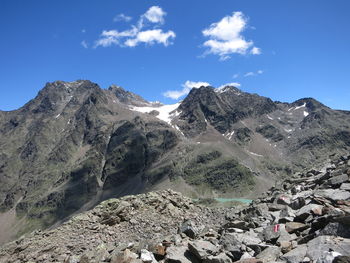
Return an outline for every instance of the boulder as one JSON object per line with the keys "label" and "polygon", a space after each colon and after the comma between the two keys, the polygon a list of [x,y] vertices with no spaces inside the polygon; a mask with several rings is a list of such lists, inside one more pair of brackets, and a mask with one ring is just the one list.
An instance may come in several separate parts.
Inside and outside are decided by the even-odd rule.
{"label": "boulder", "polygon": [[342,183],[340,187],[341,190],[345,190],[350,191],[350,183]]}
{"label": "boulder", "polygon": [[346,200],[350,199],[350,192],[344,190],[332,189],[318,189],[320,190],[316,190],[314,194],[315,196],[319,196],[335,201],[342,200]]}
{"label": "boulder", "polygon": [[303,223],[295,222],[287,222],[285,226],[286,231],[289,233],[301,232],[302,231],[308,228],[309,228],[309,226]]}
{"label": "boulder", "polygon": [[320,231],[320,235],[326,235],[337,236],[346,238],[350,238],[350,229],[348,226],[344,226],[344,225],[338,222],[332,222],[334,223],[329,223],[325,228]]}
{"label": "boulder", "polygon": [[212,242],[201,240],[195,240],[197,241],[189,242],[188,245],[189,251],[194,255],[200,260],[203,260],[207,258],[208,256],[213,255],[217,255],[219,251],[219,248],[211,243]]}
{"label": "boulder", "polygon": [[267,204],[269,211],[279,211],[285,209],[286,205],[282,204],[267,203],[269,204]]}
{"label": "boulder", "polygon": [[147,263],[157,263],[157,261],[154,256],[153,253],[152,253],[145,249],[141,249],[140,258],[142,262]]}
{"label": "boulder", "polygon": [[265,228],[263,232],[263,236],[265,241],[268,242],[274,243],[279,237],[281,233],[280,230],[281,224],[277,224],[275,225],[271,225]]}
{"label": "boulder", "polygon": [[336,257],[335,257],[332,263],[350,263],[350,256],[338,256]]}
{"label": "boulder", "polygon": [[307,250],[307,245],[303,244],[305,245],[300,245],[296,248],[290,251],[282,256],[281,257],[282,260],[288,263],[298,263],[303,262],[304,257],[305,258]]}
{"label": "boulder", "polygon": [[289,195],[283,194],[279,196],[276,199],[276,203],[278,204],[285,205],[289,205],[291,202],[291,197]]}
{"label": "boulder", "polygon": [[237,220],[233,220],[235,221],[231,221],[225,224],[223,227],[227,229],[228,228],[237,228],[243,230],[249,230],[249,223],[248,223],[245,221]]}
{"label": "boulder", "polygon": [[346,182],[349,180],[349,176],[347,174],[343,174],[341,175],[335,176],[331,178],[327,181],[327,183],[333,186],[336,186]]}
{"label": "boulder", "polygon": [[308,216],[313,215],[313,211],[317,211],[315,212],[319,213],[319,211],[322,211],[323,206],[316,204],[309,204],[307,205],[306,205],[301,208],[296,212],[296,216],[298,219],[305,220]]}
{"label": "boulder", "polygon": [[301,208],[306,204],[305,199],[306,198],[300,197],[299,197],[295,199],[288,205],[293,209],[296,210]]}
{"label": "boulder", "polygon": [[166,252],[165,262],[170,263],[191,263],[192,261],[187,246],[172,246],[168,247]]}
{"label": "boulder", "polygon": [[280,248],[275,246],[270,246],[272,247],[268,247],[265,249],[260,253],[256,256],[256,258],[261,260],[264,262],[262,263],[273,262],[280,256],[281,250]]}
{"label": "boulder", "polygon": [[221,253],[215,256],[211,256],[213,255],[207,257],[207,258],[203,260],[203,263],[231,263],[232,261],[225,253]]}
{"label": "boulder", "polygon": [[329,252],[336,252],[340,254],[338,255],[350,256],[350,239],[345,239],[340,237],[330,236],[318,236],[307,243],[307,256],[312,260],[316,262],[325,262],[325,260],[328,255],[329,258]]}
{"label": "boulder", "polygon": [[223,249],[230,252],[233,259],[236,260],[240,259],[243,254],[243,253],[241,250],[242,242],[237,239],[235,235],[227,233],[226,234],[222,236],[219,242],[220,245],[222,245]]}
{"label": "boulder", "polygon": [[137,254],[136,254],[132,252],[128,249],[123,250],[125,251],[118,253],[120,254],[114,255],[113,255],[110,262],[113,263],[141,263],[141,262],[138,258]]}
{"label": "boulder", "polygon": [[199,235],[199,231],[195,225],[193,221],[189,220],[183,222],[179,228],[179,233],[183,233],[187,235],[189,237],[193,239],[197,237]]}

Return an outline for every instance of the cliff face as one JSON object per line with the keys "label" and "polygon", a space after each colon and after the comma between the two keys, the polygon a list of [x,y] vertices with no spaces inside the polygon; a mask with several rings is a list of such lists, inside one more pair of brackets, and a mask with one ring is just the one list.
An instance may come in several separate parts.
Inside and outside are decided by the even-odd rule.
{"label": "cliff face", "polygon": [[330,153],[345,153],[350,147],[350,112],[333,110],[312,99],[302,99],[291,104],[274,102],[267,98],[243,92],[233,86],[220,89],[209,87],[194,88],[185,100],[172,106],[149,102],[134,94],[114,85],[106,91],[90,81],[81,80],[73,82],[57,81],[46,85],[35,98],[18,110],[0,113],[0,222],[4,221],[0,243],[9,240],[21,234],[37,228],[45,228],[61,221],[75,213],[88,210],[107,198],[141,193],[152,190],[171,188],[193,197],[209,196],[232,197],[253,196],[265,190],[277,180],[311,165],[316,165],[327,159]]}

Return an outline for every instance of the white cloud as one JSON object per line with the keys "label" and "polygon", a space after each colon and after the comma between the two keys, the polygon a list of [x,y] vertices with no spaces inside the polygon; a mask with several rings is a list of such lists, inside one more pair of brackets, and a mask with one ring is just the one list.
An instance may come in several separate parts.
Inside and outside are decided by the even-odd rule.
{"label": "white cloud", "polygon": [[257,74],[253,72],[246,72],[248,73],[244,74],[244,77],[253,76],[254,76]]}
{"label": "white cloud", "polygon": [[132,20],[132,18],[133,17],[129,16],[126,15],[122,13],[117,15],[113,18],[114,23],[115,22],[121,21],[128,22]]}
{"label": "white cloud", "polygon": [[148,9],[148,10],[142,17],[153,23],[158,23],[163,24],[164,22],[164,16],[167,14],[158,6],[153,6]]}
{"label": "white cloud", "polygon": [[[164,17],[166,16],[166,12],[162,10],[159,6],[152,6],[142,15],[140,17],[136,25],[131,25],[130,29],[122,31],[115,30],[111,30],[107,31],[105,30],[101,33],[100,37],[95,43],[95,48],[99,46],[106,47],[113,45],[117,45],[121,47],[134,47],[141,43],[144,43],[149,45],[158,44],[162,44],[167,47],[176,36],[175,32],[171,30],[165,32],[161,29],[159,29],[159,25],[164,24]],[[146,26],[149,26],[150,23],[153,24],[153,28],[144,30],[142,29]],[[121,14],[117,16],[123,15],[125,19],[125,15]]]}
{"label": "white cloud", "polygon": [[87,49],[88,47],[88,45],[86,41],[84,39],[81,43],[82,46]]}
{"label": "white cloud", "polygon": [[239,73],[235,74],[231,77],[235,79],[239,77],[239,74],[237,74]]}
{"label": "white cloud", "polygon": [[254,54],[260,54],[260,49],[254,46],[253,41],[247,41],[242,35],[242,33],[245,29],[247,25],[247,19],[242,12],[233,12],[232,16],[226,16],[222,18],[219,22],[213,23],[207,28],[202,31],[202,33],[204,36],[209,38],[209,40],[205,41],[203,45],[209,48],[204,54],[214,54],[219,55],[221,60],[225,60],[231,57],[229,55],[236,53],[241,54],[245,54],[249,53]]}
{"label": "white cloud", "polygon": [[258,70],[255,72],[248,72],[244,74],[244,77],[255,76],[260,75],[258,74],[263,74],[264,71],[262,70]]}
{"label": "white cloud", "polygon": [[152,29],[154,30],[149,30],[138,32],[135,38],[131,38],[126,40],[124,44],[129,47],[133,47],[137,45],[141,42],[146,43],[151,45],[155,43],[159,43],[165,45],[163,46],[167,46],[171,43],[170,40],[171,39],[175,38],[176,34],[172,31],[164,32],[162,30],[158,29]]}
{"label": "white cloud", "polygon": [[258,55],[261,54],[261,49],[256,47],[253,47],[250,52],[250,53],[254,55]]}
{"label": "white cloud", "polygon": [[196,82],[187,80],[184,84],[182,84],[183,89],[181,90],[175,90],[165,91],[167,92],[163,93],[163,96],[176,100],[183,96],[188,94],[192,88],[199,88],[202,86],[210,86],[210,84],[206,82]]}

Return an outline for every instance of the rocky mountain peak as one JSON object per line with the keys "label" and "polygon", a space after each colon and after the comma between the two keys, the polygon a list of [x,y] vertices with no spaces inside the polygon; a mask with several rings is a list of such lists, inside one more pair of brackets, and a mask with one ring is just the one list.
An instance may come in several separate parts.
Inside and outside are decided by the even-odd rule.
{"label": "rocky mountain peak", "polygon": [[291,103],[292,106],[297,107],[302,107],[304,106],[311,111],[314,111],[318,109],[328,109],[330,108],[321,103],[315,99],[313,98],[303,98],[301,99],[300,99]]}
{"label": "rocky mountain peak", "polygon": [[124,90],[122,87],[116,85],[112,85],[107,89],[111,92],[117,97],[118,101],[124,104],[135,106],[145,106],[150,105],[150,103],[142,98],[142,97],[136,94],[129,91]]}
{"label": "rocky mountain peak", "polygon": [[235,86],[231,85],[226,85],[215,89],[215,92],[221,93],[228,92],[233,92],[238,95],[239,95],[243,92],[240,89]]}

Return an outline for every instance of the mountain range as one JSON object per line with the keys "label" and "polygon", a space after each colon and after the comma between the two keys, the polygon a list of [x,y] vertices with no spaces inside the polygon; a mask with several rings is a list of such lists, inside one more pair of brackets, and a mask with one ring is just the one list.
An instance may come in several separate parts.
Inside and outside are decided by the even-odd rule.
{"label": "mountain range", "polygon": [[34,229],[51,227],[60,223],[76,213],[88,210],[105,199],[169,188],[173,189],[193,198],[206,197],[240,197],[251,198],[264,191],[282,179],[308,167],[316,167],[333,154],[344,154],[350,150],[350,112],[332,109],[312,98],[304,98],[291,103],[278,102],[255,94],[246,93],[234,86],[215,88],[209,86],[192,89],[184,101],[171,105],[164,105],[158,102],[149,102],[141,97],[114,84],[107,89],[101,89],[98,85],[87,80],[79,80],[72,82],[58,81],[46,84],[36,97],[19,109],[12,111],[0,111],[0,216],[0,244]]}

